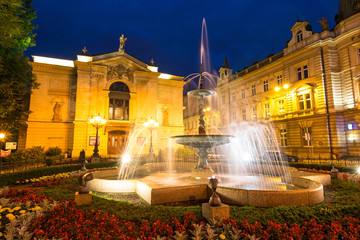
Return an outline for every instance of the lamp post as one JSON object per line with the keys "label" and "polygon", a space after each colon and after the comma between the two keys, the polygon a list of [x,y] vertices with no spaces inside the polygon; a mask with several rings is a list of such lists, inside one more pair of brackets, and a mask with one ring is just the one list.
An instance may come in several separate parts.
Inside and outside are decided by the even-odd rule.
{"label": "lamp post", "polygon": [[0,141],[1,145],[0,143],[0,149],[2,149],[2,144],[4,137],[5,139],[5,134],[4,133],[0,133]]}
{"label": "lamp post", "polygon": [[159,124],[155,121],[152,119],[148,120],[148,121],[144,123],[144,126],[148,128],[150,131],[150,141],[149,156],[151,160],[155,158],[154,156],[152,140],[152,131],[157,127],[158,127]]}
{"label": "lamp post", "polygon": [[100,156],[98,152],[99,152],[98,147],[98,132],[99,128],[101,128],[106,122],[106,120],[101,118],[100,114],[97,115],[97,116],[89,120],[92,126],[96,128],[96,133],[95,146],[93,152],[94,152],[91,158],[92,159],[100,159]]}
{"label": "lamp post", "polygon": [[0,174],[2,170],[2,158],[3,160],[1,152],[2,150],[2,144],[4,137],[5,139],[5,134],[4,133],[0,133],[0,165],[1,163],[0,168]]}

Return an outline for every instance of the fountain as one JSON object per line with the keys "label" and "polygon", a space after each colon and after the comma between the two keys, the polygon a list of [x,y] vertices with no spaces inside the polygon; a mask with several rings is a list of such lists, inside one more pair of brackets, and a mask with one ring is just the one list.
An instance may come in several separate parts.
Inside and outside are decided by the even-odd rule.
{"label": "fountain", "polygon": [[[324,198],[322,185],[318,181],[328,177],[319,175],[313,176],[301,176],[295,172],[290,172],[289,166],[279,159],[272,159],[278,161],[263,161],[261,154],[269,149],[269,143],[267,139],[274,138],[275,134],[271,127],[254,123],[246,123],[234,125],[230,125],[228,131],[233,135],[217,134],[206,135],[206,131],[203,111],[205,99],[215,94],[215,91],[204,87],[204,81],[212,77],[209,71],[203,71],[203,67],[208,68],[208,52],[204,49],[207,42],[205,19],[203,22],[200,70],[200,74],[192,74],[190,81],[199,76],[198,88],[188,92],[188,95],[195,98],[198,105],[199,121],[198,134],[173,136],[170,140],[180,145],[197,149],[198,158],[196,163],[184,170],[164,172],[165,164],[154,163],[136,164],[138,158],[130,157],[141,153],[141,149],[135,152],[131,148],[132,140],[144,129],[136,129],[130,137],[119,170],[97,171],[93,173],[95,179],[89,182],[89,188],[95,192],[135,192],[150,204],[160,204],[193,200],[208,201],[210,194],[208,183],[210,178],[216,177],[219,181],[216,191],[223,203],[235,205],[250,205],[262,207],[270,207],[282,205],[310,205],[320,203]],[[223,152],[227,162],[208,162],[208,150],[213,147],[224,148]]]}
{"label": "fountain", "polygon": [[213,176],[213,171],[209,165],[207,159],[208,153],[208,149],[216,146],[220,146],[229,143],[232,136],[228,135],[207,135],[205,125],[203,108],[204,108],[204,98],[214,94],[214,90],[203,89],[203,82],[202,61],[201,63],[201,67],[199,85],[199,89],[193,90],[188,92],[188,95],[198,98],[199,114],[200,118],[199,119],[198,135],[187,135],[173,136],[173,138],[177,144],[193,147],[198,149],[198,161],[196,166],[192,171],[192,178],[197,179],[202,179],[207,181]]}

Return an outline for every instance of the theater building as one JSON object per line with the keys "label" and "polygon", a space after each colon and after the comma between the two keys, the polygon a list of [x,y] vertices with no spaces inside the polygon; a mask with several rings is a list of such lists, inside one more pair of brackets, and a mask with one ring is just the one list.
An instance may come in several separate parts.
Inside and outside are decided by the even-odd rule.
{"label": "theater building", "polygon": [[124,40],[118,51],[95,55],[87,55],[85,47],[84,54],[77,55],[77,60],[68,60],[37,56],[33,56],[32,68],[41,86],[33,91],[30,101],[30,115],[27,122],[27,128],[22,131],[19,140],[19,148],[28,148],[34,146],[59,147],[65,152],[70,152],[75,158],[83,148],[87,157],[91,156],[94,148],[96,128],[90,123],[90,119],[98,115],[106,120],[106,124],[99,129],[99,153],[101,157],[120,157],[132,129],[142,126],[151,119],[157,122],[158,126],[153,129],[144,129],[135,141],[137,145],[145,145],[144,152],[149,151],[151,140],[156,155],[160,148],[165,149],[168,145],[168,138],[174,135],[183,134],[183,113],[182,98],[183,86],[182,77],[158,72],[158,68],[154,63],[148,64],[132,56],[124,51]]}

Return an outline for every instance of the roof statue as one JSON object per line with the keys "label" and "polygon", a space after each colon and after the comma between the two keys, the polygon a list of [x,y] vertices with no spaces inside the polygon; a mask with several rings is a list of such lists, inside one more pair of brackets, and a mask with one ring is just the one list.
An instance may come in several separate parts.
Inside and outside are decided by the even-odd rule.
{"label": "roof statue", "polygon": [[83,47],[82,51],[86,56],[88,49],[87,51],[86,46],[84,46],[84,49]]}
{"label": "roof statue", "polygon": [[325,17],[321,17],[323,18],[317,22],[319,22],[321,26],[321,30],[322,32],[325,31],[329,30],[329,26],[327,22],[327,19]]}
{"label": "roof statue", "polygon": [[119,51],[123,51],[124,49],[125,43],[127,39],[127,38],[124,37],[124,34],[122,34],[122,35],[119,39],[120,42]]}

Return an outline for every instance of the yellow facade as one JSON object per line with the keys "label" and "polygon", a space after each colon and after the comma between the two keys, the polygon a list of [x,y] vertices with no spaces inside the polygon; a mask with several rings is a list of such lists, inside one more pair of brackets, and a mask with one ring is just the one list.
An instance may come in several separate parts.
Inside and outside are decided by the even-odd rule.
{"label": "yellow facade", "polygon": [[[39,89],[33,91],[30,101],[30,114],[27,124],[25,147],[39,146],[50,147],[59,147],[65,152],[70,151],[73,157],[79,156],[79,152],[84,149],[87,157],[92,155],[94,146],[90,146],[90,141],[95,138],[96,130],[90,123],[89,119],[99,114],[103,118],[107,120],[106,125],[99,129],[100,144],[99,153],[101,157],[119,157],[124,144],[128,139],[128,135],[135,126],[143,126],[146,121],[152,119],[158,122],[159,126],[153,130],[152,139],[155,154],[161,149],[166,149],[168,145],[168,137],[175,135],[183,134],[183,113],[182,98],[183,84],[182,77],[159,73],[156,66],[147,64],[126,53],[122,48],[119,51],[100,55],[79,55],[76,61],[61,60],[52,58],[45,58],[34,56],[33,70],[40,85]],[[129,89],[126,93],[118,92],[127,96],[129,100],[121,100],[121,108],[113,107],[111,97],[111,86],[119,81]],[[144,152],[149,151],[150,131],[145,129],[139,137],[141,142],[145,143]],[[123,111],[121,117],[117,117],[120,110]]]}
{"label": "yellow facade", "polygon": [[[313,33],[308,22],[296,22],[291,31],[293,36],[283,51],[232,75],[232,69],[226,66],[221,68],[216,90],[218,94],[218,108],[207,114],[218,115],[218,122],[212,125],[219,128],[224,134],[227,126],[231,123],[245,121],[269,124],[275,127],[279,143],[282,151],[301,157],[323,158],[360,156],[360,33],[360,14],[356,14],[341,21],[331,31],[323,25],[323,31],[319,33]],[[187,112],[184,122],[186,132],[191,130],[196,118]],[[213,127],[209,126],[209,131],[213,131]]]}
{"label": "yellow facade", "polygon": [[[320,33],[314,33],[310,30],[308,22],[297,22],[291,29],[293,36],[284,50],[231,76],[220,75],[217,90],[219,94],[219,107],[220,115],[224,117],[221,122],[224,127],[231,122],[250,121],[265,123],[270,123],[275,127],[281,150],[290,154],[302,157],[320,157],[324,158],[360,155],[360,137],[359,133],[360,125],[359,105],[360,99],[359,83],[360,75],[360,13],[340,22],[333,30],[324,30]],[[353,130],[348,129],[348,124],[352,126]]]}

